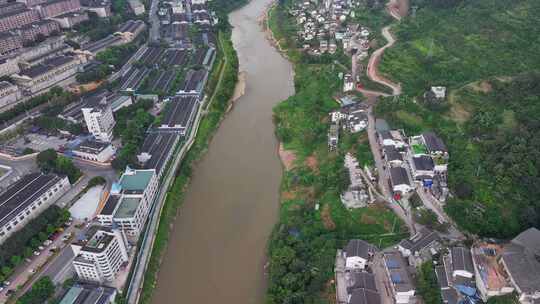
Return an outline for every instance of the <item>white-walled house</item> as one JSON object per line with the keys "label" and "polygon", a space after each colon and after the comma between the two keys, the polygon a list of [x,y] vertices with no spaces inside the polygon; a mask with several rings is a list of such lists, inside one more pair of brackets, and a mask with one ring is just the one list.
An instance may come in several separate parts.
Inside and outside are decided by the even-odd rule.
{"label": "white-walled house", "polygon": [[344,248],[343,253],[345,260],[345,265],[346,269],[351,270],[361,270],[365,269],[369,260],[370,260],[377,250],[376,247],[367,242],[363,240],[358,239],[350,240],[346,247]]}

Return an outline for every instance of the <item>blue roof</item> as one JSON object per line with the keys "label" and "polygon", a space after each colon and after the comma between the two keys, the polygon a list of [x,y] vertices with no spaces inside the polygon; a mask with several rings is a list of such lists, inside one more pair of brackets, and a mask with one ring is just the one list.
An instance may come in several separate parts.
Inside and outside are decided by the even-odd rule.
{"label": "blue roof", "polygon": [[387,260],[386,262],[386,266],[391,269],[401,268],[400,267],[400,265],[398,261],[392,260]]}
{"label": "blue roof", "polygon": [[403,281],[400,274],[398,273],[392,273],[391,275],[391,279],[394,284],[400,283],[404,282]]}

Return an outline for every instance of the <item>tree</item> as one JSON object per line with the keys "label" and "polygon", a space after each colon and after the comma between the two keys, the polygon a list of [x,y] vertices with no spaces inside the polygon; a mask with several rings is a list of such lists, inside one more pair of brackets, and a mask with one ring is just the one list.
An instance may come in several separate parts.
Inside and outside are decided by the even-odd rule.
{"label": "tree", "polygon": [[43,151],[38,154],[36,160],[39,168],[44,172],[49,172],[53,170],[56,166],[57,154],[55,150],[51,149],[48,149]]}
{"label": "tree", "polygon": [[417,285],[417,289],[419,294],[423,299],[425,304],[438,304],[442,303],[441,293],[433,267],[432,261],[430,260],[421,265],[418,270]]}
{"label": "tree", "polygon": [[51,279],[48,276],[40,278],[38,281],[36,281],[30,290],[20,298],[18,299],[17,304],[40,304],[44,303],[51,298],[55,291],[55,287]]}

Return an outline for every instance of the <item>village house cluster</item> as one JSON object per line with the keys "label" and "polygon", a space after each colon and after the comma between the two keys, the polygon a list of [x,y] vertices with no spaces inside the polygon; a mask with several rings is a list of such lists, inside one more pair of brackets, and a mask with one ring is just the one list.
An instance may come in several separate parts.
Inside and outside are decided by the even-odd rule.
{"label": "village house cluster", "polygon": [[415,277],[418,277],[418,269],[425,263],[432,263],[443,303],[449,304],[486,302],[489,298],[517,293],[520,304],[537,304],[540,298],[540,230],[533,228],[526,230],[507,243],[496,243],[485,241],[477,241],[470,247],[443,238],[436,232],[424,228],[409,239],[404,239],[396,246],[380,250],[373,245],[363,240],[350,240],[346,247],[337,251],[335,268],[336,280],[336,299],[339,304],[417,303],[418,297]]}
{"label": "village house cluster", "polygon": [[360,1],[346,0],[327,0],[319,1],[313,0],[311,1],[299,1],[295,3],[294,7],[288,11],[294,17],[299,28],[297,35],[298,43],[305,51],[312,55],[320,55],[325,53],[334,54],[340,45],[343,50],[355,49],[363,54],[364,58],[367,57],[367,51],[369,48],[369,30],[350,21],[354,19],[356,10],[361,8]]}

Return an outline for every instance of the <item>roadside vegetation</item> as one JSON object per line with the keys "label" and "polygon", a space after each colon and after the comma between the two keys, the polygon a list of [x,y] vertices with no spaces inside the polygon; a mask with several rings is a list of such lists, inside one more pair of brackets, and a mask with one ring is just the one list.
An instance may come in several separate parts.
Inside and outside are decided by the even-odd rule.
{"label": "roadside vegetation", "polygon": [[0,265],[2,265],[0,271],[0,282],[4,281],[12,274],[14,269],[19,265],[24,262],[24,259],[32,257],[34,251],[38,250],[38,247],[60,228],[68,220],[70,216],[68,211],[57,206],[53,205],[44,211],[21,229],[8,238],[0,247]]}
{"label": "roadside vegetation", "polygon": [[[341,90],[341,84],[336,67],[332,62],[310,60],[288,48],[289,57],[295,64],[295,94],[274,108],[274,119],[276,126],[276,134],[286,150],[293,153],[295,157],[293,168],[284,173],[281,189],[281,204],[279,221],[272,234],[269,245],[269,283],[267,303],[325,303],[333,301],[335,297],[332,284],[335,255],[338,248],[343,248],[350,239],[361,238],[382,248],[392,245],[408,235],[402,222],[382,204],[376,203],[369,207],[351,210],[346,209],[340,201],[340,193],[349,186],[348,172],[343,165],[344,154],[349,152],[356,156],[362,165],[373,165],[373,160],[365,132],[353,134],[342,132],[338,152],[328,152],[327,135],[330,123],[328,113],[340,106],[333,100],[333,95]],[[286,41],[287,19],[279,16],[285,16],[284,7],[278,5],[270,13],[269,25],[277,40]],[[291,46],[290,41],[280,45]]]}
{"label": "roadside vegetation", "polygon": [[53,297],[55,291],[55,287],[52,281],[49,277],[45,276],[36,281],[32,286],[30,290],[17,300],[16,304],[36,304],[47,303],[47,301]]}
{"label": "roadside vegetation", "polygon": [[41,152],[37,155],[36,161],[41,171],[45,173],[53,172],[54,173],[67,176],[71,184],[75,183],[82,175],[82,173],[73,163],[71,159],[64,156],[59,156],[54,149],[48,149]]}

